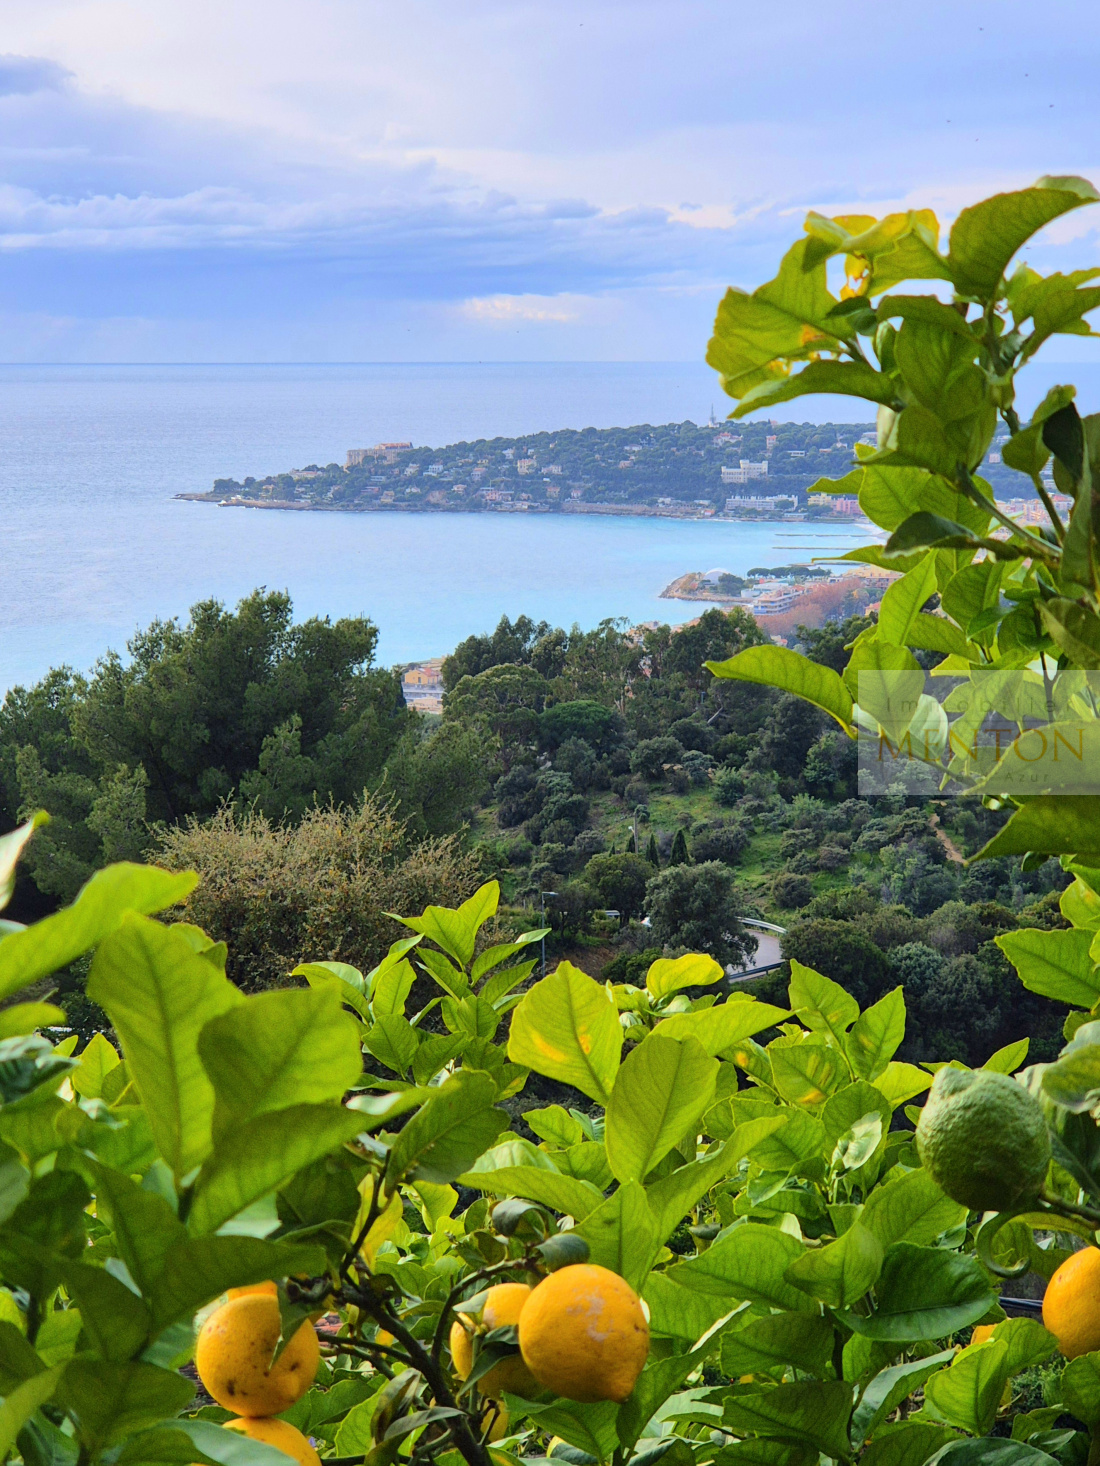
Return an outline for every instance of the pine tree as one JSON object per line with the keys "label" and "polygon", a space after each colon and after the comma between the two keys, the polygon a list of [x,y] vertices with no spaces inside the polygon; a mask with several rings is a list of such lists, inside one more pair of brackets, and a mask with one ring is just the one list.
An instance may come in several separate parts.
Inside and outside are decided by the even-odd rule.
{"label": "pine tree", "polygon": [[690,857],[685,832],[681,829],[676,832],[672,844],[669,862],[672,866],[690,863]]}
{"label": "pine tree", "polygon": [[659,870],[660,864],[660,859],[655,834],[651,832],[646,851],[646,860]]}

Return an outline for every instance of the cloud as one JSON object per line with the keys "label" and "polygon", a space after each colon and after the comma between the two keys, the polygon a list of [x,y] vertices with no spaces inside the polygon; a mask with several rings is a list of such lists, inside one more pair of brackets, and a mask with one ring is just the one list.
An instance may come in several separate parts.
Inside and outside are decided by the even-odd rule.
{"label": "cloud", "polygon": [[39,57],[0,54],[0,97],[14,95],[25,95],[43,91],[58,91],[72,79],[72,73],[52,60]]}
{"label": "cloud", "polygon": [[523,295],[517,296],[495,295],[489,297],[469,299],[461,304],[460,312],[468,320],[481,324],[511,326],[517,323],[543,323],[558,324],[576,322],[581,314],[577,304],[567,304],[577,297]]}
{"label": "cloud", "polygon": [[[716,0],[680,0],[671,26],[667,0],[405,0],[316,0],[305,26],[299,0],[5,0],[5,42],[26,54],[0,58],[0,310],[10,350],[64,356],[66,331],[79,354],[108,343],[166,357],[176,350],[229,356],[387,352],[515,349],[699,354],[710,310],[726,282],[751,288],[770,276],[807,210],[876,212],[932,204],[947,222],[964,203],[1047,172],[1089,172],[1100,8],[1073,7],[1075,46],[1066,51],[1058,25],[1036,33],[1027,0],[1001,0],[994,27],[986,0],[936,0],[880,18],[859,39],[859,86],[824,87],[820,78],[850,74],[852,35],[816,0],[757,10]],[[1052,227],[1028,254],[1039,267],[1091,264],[1099,253],[1095,227],[1085,210]]]}

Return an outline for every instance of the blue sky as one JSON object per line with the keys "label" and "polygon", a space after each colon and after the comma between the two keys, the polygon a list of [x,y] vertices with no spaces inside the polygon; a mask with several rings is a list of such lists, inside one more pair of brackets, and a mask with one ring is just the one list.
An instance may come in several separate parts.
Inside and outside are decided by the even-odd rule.
{"label": "blue sky", "polygon": [[[1100,7],[1081,0],[925,0],[919,5],[829,7],[815,0],[744,4],[737,0],[202,0],[5,0],[0,79],[0,361],[196,361],[562,359],[681,360],[701,354],[720,289],[765,280],[808,209],[874,211],[932,205],[946,222],[966,202],[1050,172],[1100,177],[1095,71],[1100,52]],[[1054,225],[1030,256],[1041,268],[1094,264],[1100,251],[1100,207]]]}

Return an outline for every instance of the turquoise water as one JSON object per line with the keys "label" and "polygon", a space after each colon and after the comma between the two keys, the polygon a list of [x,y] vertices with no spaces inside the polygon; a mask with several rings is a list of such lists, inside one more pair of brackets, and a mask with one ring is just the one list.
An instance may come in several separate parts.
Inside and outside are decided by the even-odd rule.
{"label": "turquoise water", "polygon": [[[380,628],[379,659],[385,664],[445,653],[462,637],[522,612],[560,624],[590,627],[606,616],[676,621],[690,619],[691,606],[657,598],[664,584],[686,571],[783,562],[812,543],[800,526],[554,516],[310,513],[231,510],[173,500],[174,493],[207,490],[215,476],[242,476],[343,459],[347,448],[403,438],[427,445],[556,428],[704,420],[722,408],[712,372],[696,364],[475,364],[434,366],[0,367],[0,524],[3,530],[3,593],[0,597],[0,691],[64,662],[84,670],[156,616],[184,615],[195,600],[212,595],[230,603],[259,584],[291,592],[298,616],[368,614]],[[820,551],[860,540],[838,525]],[[790,416],[821,421],[824,414],[805,409]]]}

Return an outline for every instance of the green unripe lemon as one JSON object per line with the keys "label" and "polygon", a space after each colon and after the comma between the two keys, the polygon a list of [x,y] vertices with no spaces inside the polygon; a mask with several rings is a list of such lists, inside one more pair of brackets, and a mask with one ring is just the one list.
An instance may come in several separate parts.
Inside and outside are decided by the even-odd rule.
{"label": "green unripe lemon", "polygon": [[917,1149],[925,1168],[949,1198],[978,1211],[1005,1211],[1037,1195],[1045,1177],[1051,1154],[1047,1125],[1039,1104],[1029,1092],[1006,1074],[943,1067],[937,1074],[916,1131]]}

